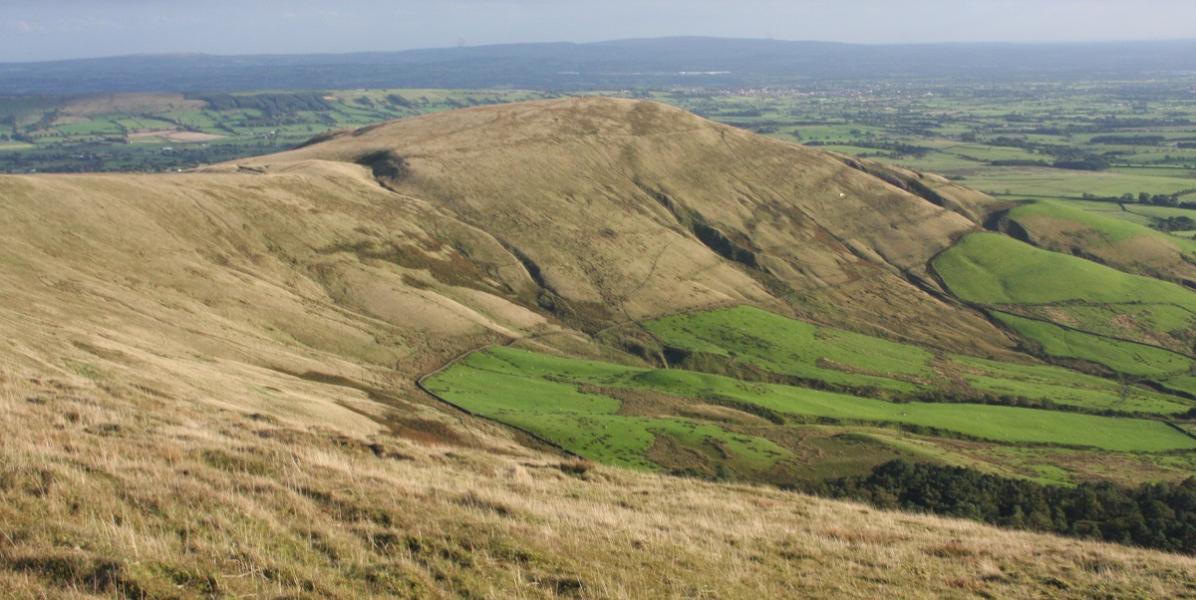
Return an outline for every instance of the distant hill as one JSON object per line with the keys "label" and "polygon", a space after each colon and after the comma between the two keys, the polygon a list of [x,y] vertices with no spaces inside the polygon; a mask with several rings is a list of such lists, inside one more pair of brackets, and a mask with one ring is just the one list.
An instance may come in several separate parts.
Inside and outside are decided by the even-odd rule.
{"label": "distant hill", "polygon": [[1145,77],[1162,72],[1196,71],[1196,41],[1039,44],[957,43],[953,44],[867,45],[818,42],[685,37],[627,40],[583,44],[563,43],[519,44],[374,53],[294,55],[217,56],[197,54],[132,56],[33,63],[0,64],[0,94],[74,94],[149,91],[206,92],[272,88],[299,89],[374,87],[429,87],[458,88],[503,86],[564,90],[683,85],[716,86],[796,84],[813,80],[867,79],[871,80],[959,78],[993,80]]}

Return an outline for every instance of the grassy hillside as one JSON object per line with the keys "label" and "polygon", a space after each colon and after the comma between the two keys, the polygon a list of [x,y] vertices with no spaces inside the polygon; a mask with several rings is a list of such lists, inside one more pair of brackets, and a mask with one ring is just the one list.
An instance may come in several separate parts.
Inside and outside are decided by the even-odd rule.
{"label": "grassy hillside", "polygon": [[1169,304],[1196,312],[1196,295],[1177,285],[1146,277],[1127,274],[1091,261],[1036,248],[1003,235],[992,233],[976,233],[968,236],[935,260],[934,267],[954,294],[967,301],[982,304],[1056,304],[1068,302],[1111,304]]}
{"label": "grassy hillside", "polygon": [[[1108,478],[1127,485],[1182,478],[1192,473],[1196,443],[1174,415],[1190,403],[1182,398],[1042,365],[1014,352],[1014,339],[973,308],[944,297],[926,266],[975,227],[962,191],[953,209],[903,178],[879,178],[864,164],[748,134],[652,103],[587,99],[480,108],[408,120],[345,134],[291,152],[176,175],[0,176],[0,324],[0,403],[8,416],[0,425],[0,587],[20,596],[611,597],[804,595],[873,597],[883,589],[1024,596],[1050,587],[1061,595],[1184,594],[1191,560],[879,511],[753,486],[862,475],[893,458],[967,467],[1002,476],[1064,484]],[[630,345],[653,336],[752,370],[757,379],[649,366],[651,348]],[[977,399],[948,393],[1003,385],[1028,397]],[[864,395],[800,387],[838,380],[886,392]],[[963,288],[987,290],[1003,273],[978,275]],[[630,470],[567,459],[558,447]],[[431,371],[425,385],[458,405],[444,404],[416,384]],[[735,483],[673,479],[649,470]],[[1113,289],[1141,292],[1136,279]]]}
{"label": "grassy hillside", "polygon": [[989,528],[969,522],[893,513],[756,487],[724,485],[644,474],[554,458],[511,445],[499,451],[425,444],[384,434],[371,438],[347,437],[178,399],[155,396],[126,385],[100,385],[78,376],[45,376],[6,367],[0,388],[4,461],[0,463],[0,514],[6,536],[0,551],[0,585],[11,598],[211,597],[240,595],[347,598],[499,596],[533,598],[575,598],[786,595],[867,598],[905,588],[932,595],[982,593],[1003,596],[1034,595],[1048,585],[1060,597],[1145,594],[1175,597],[1189,592],[1193,559],[1154,552]]}
{"label": "grassy hillside", "polygon": [[[625,372],[609,370],[613,365],[579,361],[561,364],[544,355],[527,355],[519,350],[496,349],[488,353],[473,355],[449,371],[438,375],[426,383],[430,389],[473,413],[530,431],[577,454],[615,465],[640,468],[657,467],[646,455],[661,437],[686,447],[700,448],[704,444],[718,444],[732,466],[763,472],[789,453],[764,438],[736,435],[715,425],[684,419],[640,417],[623,413],[621,402],[605,394],[578,392],[577,385],[584,382],[601,382]],[[562,381],[566,372],[575,379]]]}
{"label": "grassy hillside", "polygon": [[[964,356],[953,356],[943,372],[964,379],[971,388],[988,393],[1052,401],[1058,404],[1099,410],[1167,414],[1187,412],[1194,404],[1190,401],[1132,386],[1105,378],[1088,375],[1071,370],[1052,366],[1014,364]],[[1165,360],[1174,360],[1169,355]]]}
{"label": "grassy hillside", "polygon": [[818,419],[822,423],[870,423],[915,426],[997,442],[1084,446],[1113,451],[1164,451],[1196,448],[1196,441],[1161,422],[1009,407],[966,404],[899,403],[774,384],[747,383],[728,377],[677,370],[642,369],[558,357],[501,347],[475,353],[425,382],[430,390],[461,408],[529,431],[571,451],[595,460],[653,469],[666,466],[651,460],[651,450],[667,437],[699,454],[704,446],[718,448],[716,462],[735,474],[744,472],[735,463],[750,464],[755,471],[771,468],[791,455],[757,436],[784,441],[784,434],[773,430]]}
{"label": "grassy hillside", "polygon": [[[1005,399],[1021,399],[1090,410],[1169,414],[1185,412],[1193,406],[1192,402],[1139,387],[1124,388],[1116,382],[1067,369],[1038,365],[1015,364],[959,355],[937,355],[917,346],[806,323],[749,306],[679,314],[643,322],[643,328],[655,338],[671,366],[804,386],[815,386],[869,396],[899,398],[949,397],[957,401]],[[1110,340],[1106,354],[1116,357],[1097,362],[1138,372],[1160,375],[1187,370],[1188,359],[1160,349]],[[1033,338],[1032,321],[1002,314],[1009,324],[1028,324],[1015,331]],[[1089,345],[1100,351],[1105,341],[1073,332],[1078,339],[1092,338]],[[1158,367],[1140,366],[1140,357],[1150,358]],[[1082,357],[1074,351],[1066,356]],[[1049,349],[1061,352],[1055,344]]]}
{"label": "grassy hillside", "polygon": [[1050,356],[1086,360],[1101,364],[1119,373],[1133,376],[1162,377],[1186,373],[1192,368],[1192,361],[1186,357],[1158,348],[1136,343],[1119,341],[1057,326],[1052,323],[1028,319],[1005,313],[993,312],[995,317],[1023,336],[1042,346],[1041,350]]}
{"label": "grassy hillside", "polygon": [[724,310],[682,314],[649,321],[645,325],[646,330],[670,346],[690,352],[713,356],[719,362],[743,361],[773,373],[812,379],[832,384],[910,391],[917,388],[910,381],[929,375],[930,353],[920,348],[841,330],[816,326],[779,316],[750,306],[743,306]]}
{"label": "grassy hillside", "polygon": [[[380,156],[403,166],[382,181],[395,192],[423,199],[490,233],[517,251],[538,275],[543,290],[560,298],[577,317],[607,324],[684,309],[743,302],[765,306],[784,306],[834,325],[952,348],[997,353],[1010,346],[989,323],[938,299],[911,282],[904,273],[924,274],[927,260],[976,225],[964,216],[823,153],[709,122],[677,109],[649,102],[586,98],[479,108],[403,120],[347,134],[284,154],[244,161],[242,165],[272,171],[301,160],[329,160],[375,164]],[[545,228],[543,215],[553,215],[553,226]]]}
{"label": "grassy hillside", "polygon": [[996,233],[972,234],[934,260],[934,269],[953,293],[964,300],[990,309],[995,318],[1038,346],[1041,351],[1054,357],[1083,359],[1125,374],[1158,376],[1185,372],[1190,368],[1191,340],[1196,324],[1196,294],[1176,284],[1143,276],[1126,273],[1085,259],[1041,249]]}
{"label": "grassy hillside", "polygon": [[[1196,265],[1192,262],[1196,254],[1196,242],[1162,232],[1140,224],[1071,206],[1067,203],[1040,201],[1018,206],[1007,213],[1006,218],[1016,225],[1030,243],[1050,250],[1067,253],[1081,252],[1106,264],[1127,272],[1180,281],[1196,279]],[[1124,210],[1156,209],[1161,207],[1135,207]]]}

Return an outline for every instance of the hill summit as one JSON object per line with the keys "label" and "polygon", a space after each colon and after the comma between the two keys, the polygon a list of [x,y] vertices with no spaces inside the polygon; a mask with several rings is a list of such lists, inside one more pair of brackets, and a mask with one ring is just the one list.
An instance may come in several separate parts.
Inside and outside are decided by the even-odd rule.
{"label": "hill summit", "polygon": [[[415,393],[411,380],[484,343],[534,338],[543,343],[587,346],[586,336],[617,325],[687,310],[745,304],[886,337],[983,355],[1006,354],[1012,343],[983,317],[948,299],[927,271],[927,261],[976,226],[973,218],[987,198],[932,176],[890,169],[758,136],[655,103],[601,98],[579,98],[476,108],[407,119],[325,137],[296,150],[175,175],[42,175],[0,177],[6,209],[0,219],[5,264],[2,313],[11,325],[13,360],[30,367],[103,361],[103,369],[220,404],[356,428],[376,429],[374,410],[320,398],[311,382],[277,382],[307,372],[365,382],[394,394]],[[281,398],[256,398],[233,391],[261,385],[262,378],[279,384]],[[337,389],[370,404],[369,394],[341,387]]]}
{"label": "hill summit", "polygon": [[[658,103],[602,98],[576,98],[471,109],[403,120],[334,136],[295,151],[248,162],[268,172],[293,169],[298,161],[331,161],[363,165],[385,189],[426,202],[433,209],[485,232],[522,263],[538,294],[562,300],[557,315],[591,327],[721,303],[752,302],[826,321],[947,346],[979,345],[990,352],[1006,343],[984,323],[935,299],[939,290],[924,268],[931,257],[974,227],[975,209],[988,199],[936,177],[888,169],[751,134]],[[527,279],[502,282],[512,290],[527,290]]]}

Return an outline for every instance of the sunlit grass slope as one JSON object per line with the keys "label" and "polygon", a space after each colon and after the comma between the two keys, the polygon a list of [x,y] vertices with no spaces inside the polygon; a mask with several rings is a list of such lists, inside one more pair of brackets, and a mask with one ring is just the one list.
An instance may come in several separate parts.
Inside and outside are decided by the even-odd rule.
{"label": "sunlit grass slope", "polygon": [[[1127,272],[1180,281],[1196,279],[1196,265],[1192,262],[1196,253],[1196,242],[1156,230],[1141,224],[1072,206],[1065,202],[1039,201],[1021,205],[1009,211],[1005,218],[1017,225],[1030,242],[1045,249],[1066,253],[1078,253],[1095,258],[1105,264]],[[1125,210],[1137,210],[1153,208],[1133,206]]]}
{"label": "sunlit grass slope", "polygon": [[[1001,406],[930,403],[897,403],[775,384],[748,383],[722,376],[677,370],[641,369],[552,356],[499,347],[474,354],[425,382],[435,393],[472,412],[527,429],[571,450],[601,460],[572,429],[584,430],[592,412],[612,413],[619,410],[618,402],[593,394],[576,393],[578,386],[593,386],[597,389],[622,389],[643,390],[692,400],[727,399],[788,416],[829,419],[838,421],[891,423],[934,428],[978,438],[1015,443],[1038,443],[1086,446],[1116,451],[1155,451],[1196,448],[1196,441],[1161,422]],[[644,450],[645,443],[635,435],[622,438],[602,436],[614,446],[632,452]],[[576,423],[573,429],[561,425],[562,418]],[[628,425],[623,430],[639,432],[639,428]]]}
{"label": "sunlit grass slope", "polygon": [[934,267],[953,293],[966,301],[983,304],[1042,304],[1067,302],[1172,304],[1196,312],[1196,295],[1177,285],[1147,277],[1132,275],[1086,260],[1037,248],[1003,235],[994,233],[976,233],[966,237],[934,261]]}
{"label": "sunlit grass slope", "polygon": [[431,446],[386,435],[347,437],[178,399],[157,397],[114,381],[101,386],[80,377],[34,375],[5,366],[0,377],[0,437],[0,523],[0,589],[6,598],[136,598],[281,597],[338,599],[499,597],[544,598],[751,597],[874,598],[880,595],[1027,597],[1050,590],[1055,597],[1131,596],[1176,597],[1192,593],[1193,558],[993,528],[969,522],[887,512],[758,487],[708,483],[561,460],[516,447],[499,452],[452,446]]}
{"label": "sunlit grass slope", "polygon": [[747,306],[723,310],[683,314],[650,321],[645,324],[646,329],[669,345],[693,352],[709,353],[728,361],[745,361],[771,372],[848,385],[871,386],[907,391],[913,390],[916,386],[903,380],[929,376],[930,353],[916,346],[898,343],[846,331],[812,325]]}
{"label": "sunlit grass slope", "polygon": [[[664,345],[701,357],[683,356],[680,367],[711,367],[722,373],[736,372],[735,365],[747,364],[773,374],[796,377],[799,384],[817,384],[862,395],[892,395],[909,398],[936,392],[960,400],[993,395],[1042,401],[1084,409],[1168,414],[1185,412],[1194,406],[1191,402],[1140,387],[1125,389],[1118,382],[1058,367],[1002,362],[958,355],[937,355],[917,346],[806,323],[749,306],[729,308],[679,314],[645,322],[642,326]],[[1186,359],[1164,350],[1112,341],[1107,349],[1109,366],[1156,374],[1186,370]],[[1090,345],[1099,350],[1103,341],[1093,340]],[[1072,335],[1082,340],[1093,338],[1076,332]],[[1049,350],[1062,352],[1056,343]]]}

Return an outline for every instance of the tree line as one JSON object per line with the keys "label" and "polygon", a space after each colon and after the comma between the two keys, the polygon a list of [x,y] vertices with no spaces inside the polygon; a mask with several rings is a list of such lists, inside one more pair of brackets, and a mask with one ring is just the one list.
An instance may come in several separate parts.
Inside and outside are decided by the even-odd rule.
{"label": "tree line", "polygon": [[1059,534],[1191,554],[1196,552],[1196,477],[1177,483],[1155,483],[1129,488],[1108,482],[1084,483],[1074,487],[1052,486],[982,473],[971,469],[895,460],[878,466],[868,475],[840,478],[818,484],[812,491],[827,496],[864,501],[882,508],[924,512],[976,520],[1000,526]]}

